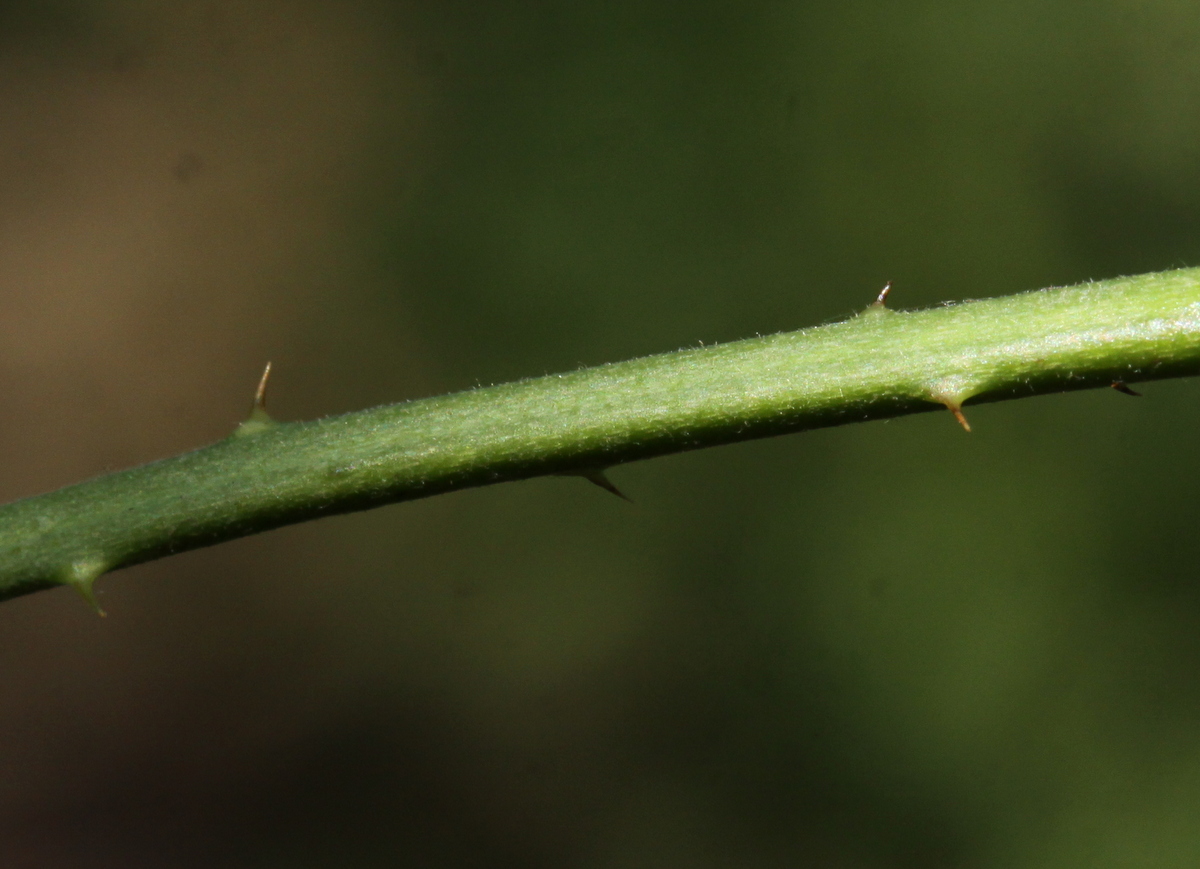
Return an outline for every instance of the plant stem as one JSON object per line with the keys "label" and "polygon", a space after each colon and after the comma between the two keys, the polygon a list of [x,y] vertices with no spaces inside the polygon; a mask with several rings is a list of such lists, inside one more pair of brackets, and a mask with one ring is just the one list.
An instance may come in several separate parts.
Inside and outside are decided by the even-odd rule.
{"label": "plant stem", "polygon": [[1007,398],[1200,373],[1200,268],[1153,274],[909,312],[891,312],[878,303],[846,322],[704,348],[698,348],[301,423],[274,423],[260,411],[232,437],[196,451],[0,507],[0,599],[71,583],[89,596],[93,580],[105,571],[301,521],[470,487],[549,474],[592,474],[614,464],[713,445],[847,423]]}

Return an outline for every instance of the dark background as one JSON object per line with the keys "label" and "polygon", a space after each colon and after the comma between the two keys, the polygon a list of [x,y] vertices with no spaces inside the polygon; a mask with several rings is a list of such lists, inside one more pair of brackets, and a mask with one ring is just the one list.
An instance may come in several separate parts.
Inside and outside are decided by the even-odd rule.
{"label": "dark background", "polygon": [[[294,527],[121,572],[100,581],[103,621],[66,589],[0,605],[0,865],[14,867],[1184,867],[1200,865],[1200,587],[1197,583],[1197,383],[1148,384],[1140,401],[1106,391],[975,407],[969,437],[945,413],[829,430],[635,464],[612,472],[634,506],[576,480],[544,478]],[[1200,263],[1200,15],[1186,2],[628,2],[175,2],[0,3],[0,497],[14,499],[220,439],[245,415],[262,363],[273,359],[272,412],[294,420],[840,318],[864,306],[890,278],[896,305],[909,307]]]}

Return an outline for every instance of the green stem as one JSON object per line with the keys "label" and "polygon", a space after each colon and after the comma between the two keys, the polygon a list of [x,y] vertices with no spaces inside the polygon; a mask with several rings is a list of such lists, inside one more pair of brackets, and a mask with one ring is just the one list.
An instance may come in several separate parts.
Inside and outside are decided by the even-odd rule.
{"label": "green stem", "polygon": [[845,322],[705,348],[693,349],[308,422],[279,424],[259,413],[233,436],[203,449],[0,507],[0,599],[70,583],[89,595],[93,580],[105,571],[305,520],[469,487],[554,473],[589,474],[618,463],[742,440],[977,402],[1200,373],[1200,268],[1154,274],[910,312],[891,312],[878,305]]}

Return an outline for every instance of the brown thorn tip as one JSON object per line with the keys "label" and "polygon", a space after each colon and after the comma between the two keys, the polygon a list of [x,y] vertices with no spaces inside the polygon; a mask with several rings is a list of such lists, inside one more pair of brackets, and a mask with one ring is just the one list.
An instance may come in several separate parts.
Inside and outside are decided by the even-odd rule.
{"label": "brown thorn tip", "polygon": [[98,617],[107,618],[107,613],[101,606],[95,595],[94,590],[89,586],[76,585],[76,588]]}
{"label": "brown thorn tip", "polygon": [[269,376],[271,369],[271,362],[268,361],[265,367],[256,391],[254,399],[253,409],[266,411],[266,393]]}
{"label": "brown thorn tip", "polygon": [[892,289],[892,283],[889,279],[885,284],[881,291],[879,293],[873,305],[878,307],[882,307],[886,306],[887,299]]}
{"label": "brown thorn tip", "polygon": [[961,409],[960,405],[948,402],[944,402],[946,406],[951,412],[955,418],[965,431],[969,433],[972,429]]}
{"label": "brown thorn tip", "polygon": [[592,471],[581,474],[585,479],[616,496],[630,503],[634,502],[629,498],[615,486],[607,476],[604,471]]}
{"label": "brown thorn tip", "polygon": [[1134,390],[1122,381],[1118,380],[1112,382],[1111,387],[1117,391],[1130,396],[1137,397],[1142,397],[1141,393]]}

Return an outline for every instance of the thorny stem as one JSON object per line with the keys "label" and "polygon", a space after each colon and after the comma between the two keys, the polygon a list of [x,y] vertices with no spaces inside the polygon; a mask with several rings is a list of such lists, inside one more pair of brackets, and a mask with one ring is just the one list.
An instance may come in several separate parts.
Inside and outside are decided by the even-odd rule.
{"label": "thorny stem", "polygon": [[0,600],[66,583],[89,596],[96,576],[113,569],[301,521],[470,487],[549,474],[577,474],[605,486],[603,468],[683,450],[947,407],[965,424],[962,404],[1200,373],[1200,269],[1158,273],[909,312],[890,312],[880,301],[845,322],[387,406],[311,422],[275,423],[257,398],[251,418],[229,438],[196,451],[0,507]]}

